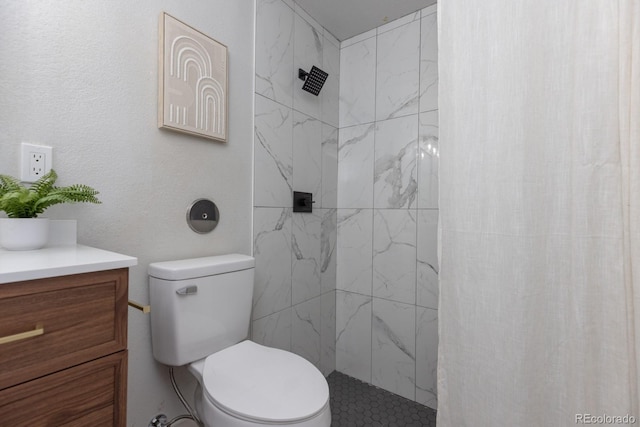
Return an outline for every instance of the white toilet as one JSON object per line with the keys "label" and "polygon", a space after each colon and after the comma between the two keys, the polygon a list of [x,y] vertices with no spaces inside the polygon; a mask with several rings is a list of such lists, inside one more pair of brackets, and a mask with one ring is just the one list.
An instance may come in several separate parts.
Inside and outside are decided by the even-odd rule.
{"label": "white toilet", "polygon": [[152,337],[153,353],[156,360],[170,366],[188,365],[188,369],[198,380],[199,386],[196,392],[196,407],[199,417],[207,427],[287,426],[294,427],[329,427],[331,423],[328,386],[325,378],[317,368],[302,357],[286,351],[263,346],[247,340],[252,302],[254,271],[254,259],[248,256],[234,254],[149,264]]}

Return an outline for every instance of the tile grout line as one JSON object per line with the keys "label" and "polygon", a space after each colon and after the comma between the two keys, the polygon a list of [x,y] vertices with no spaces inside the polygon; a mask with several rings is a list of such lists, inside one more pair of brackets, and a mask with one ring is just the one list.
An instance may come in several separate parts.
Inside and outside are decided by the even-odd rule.
{"label": "tile grout line", "polygon": [[[291,351],[293,348],[293,288],[294,287],[293,280],[293,208],[291,211],[291,227],[289,239],[290,251],[289,257],[290,265],[290,275],[291,279],[290,288],[290,310],[291,308],[290,317],[289,346]],[[294,179],[295,174],[294,163],[294,149],[295,145],[294,140],[294,129],[295,125],[294,114],[295,92],[295,76],[292,83],[291,116],[291,161],[291,186],[292,192],[290,196],[292,198],[295,186]],[[295,62],[296,56],[295,50],[296,32],[295,7],[293,8],[292,37],[292,42],[293,70],[291,70],[294,77],[296,66]]]}
{"label": "tile grout line", "polygon": [[374,289],[373,285],[374,281],[374,252],[375,230],[374,220],[375,216],[375,167],[376,151],[377,109],[377,95],[378,55],[378,39],[377,30],[374,38],[376,46],[375,45],[374,72],[374,95],[373,148],[373,163],[371,173],[372,184],[371,191],[372,197],[371,222],[372,226],[371,231],[371,246],[372,250],[371,255],[371,273],[372,273],[370,286],[371,292],[371,315],[369,320],[370,324],[370,381],[373,385],[373,335],[374,297]]}
{"label": "tile grout line", "polygon": [[413,378],[414,382],[414,402],[417,398],[417,386],[418,360],[417,356],[418,346],[418,297],[419,275],[418,269],[419,265],[418,260],[418,254],[420,238],[420,212],[418,209],[420,189],[419,174],[419,169],[420,165],[419,160],[420,129],[419,114],[418,116],[418,141],[417,160],[418,164],[416,180],[417,182],[418,197],[416,201],[415,218],[415,263],[414,302],[414,374]]}
{"label": "tile grout line", "polygon": [[416,160],[417,164],[416,171],[417,190],[416,211],[416,239],[415,282],[414,315],[414,401],[417,401],[417,388],[418,358],[417,354],[418,348],[418,276],[418,257],[419,235],[419,226],[420,222],[418,209],[420,204],[420,197],[421,193],[420,182],[422,164],[420,160],[421,144],[421,126],[420,117],[422,90],[422,58],[423,48],[422,44],[423,38],[423,27],[422,12],[421,10],[419,22],[418,57],[418,99],[417,130],[417,141]]}

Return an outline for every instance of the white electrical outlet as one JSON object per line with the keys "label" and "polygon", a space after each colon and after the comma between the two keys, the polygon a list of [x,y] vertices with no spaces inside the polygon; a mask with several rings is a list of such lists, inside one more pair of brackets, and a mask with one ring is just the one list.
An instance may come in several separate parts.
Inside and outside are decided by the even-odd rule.
{"label": "white electrical outlet", "polygon": [[21,162],[21,180],[24,182],[34,182],[51,170],[52,166],[52,147],[36,145],[26,143],[22,143],[21,148],[22,159]]}

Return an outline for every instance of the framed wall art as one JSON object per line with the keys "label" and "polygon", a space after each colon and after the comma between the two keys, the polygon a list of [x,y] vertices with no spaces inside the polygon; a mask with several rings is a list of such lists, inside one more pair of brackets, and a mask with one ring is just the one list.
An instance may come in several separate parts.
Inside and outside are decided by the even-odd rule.
{"label": "framed wall art", "polygon": [[191,134],[224,142],[227,140],[228,56],[227,47],[197,30],[166,13],[160,15],[159,34],[159,82],[158,127]]}

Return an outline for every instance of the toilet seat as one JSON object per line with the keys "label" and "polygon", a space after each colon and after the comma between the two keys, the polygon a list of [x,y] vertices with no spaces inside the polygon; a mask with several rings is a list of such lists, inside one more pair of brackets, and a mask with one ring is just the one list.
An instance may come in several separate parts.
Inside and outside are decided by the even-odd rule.
{"label": "toilet seat", "polygon": [[202,379],[204,394],[211,403],[228,414],[240,419],[266,424],[291,424],[313,418],[327,409],[329,402],[329,392],[326,380],[316,367],[302,357],[286,351],[263,346],[247,340],[208,356],[205,360],[202,370]]}

